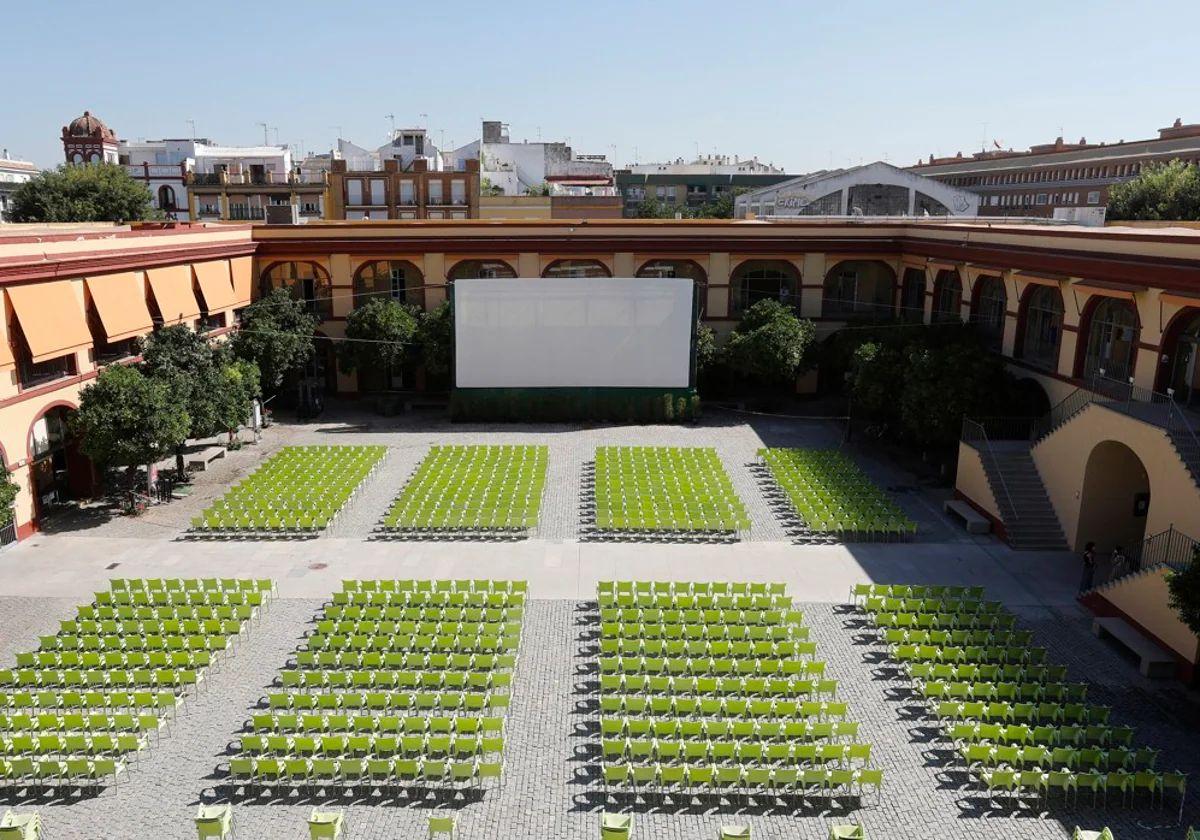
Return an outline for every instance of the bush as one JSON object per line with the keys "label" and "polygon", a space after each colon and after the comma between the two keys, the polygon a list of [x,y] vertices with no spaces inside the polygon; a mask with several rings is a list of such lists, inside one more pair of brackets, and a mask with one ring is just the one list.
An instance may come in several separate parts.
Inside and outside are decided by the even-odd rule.
{"label": "bush", "polygon": [[773,300],[761,300],[748,309],[730,337],[725,349],[725,356],[731,369],[747,377],[763,383],[785,383],[795,378],[812,342],[815,332],[812,322],[797,318],[791,309]]}

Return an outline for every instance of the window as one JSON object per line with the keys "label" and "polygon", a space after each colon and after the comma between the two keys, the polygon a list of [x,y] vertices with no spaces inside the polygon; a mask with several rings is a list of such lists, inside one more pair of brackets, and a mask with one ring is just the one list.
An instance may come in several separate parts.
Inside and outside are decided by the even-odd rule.
{"label": "window", "polygon": [[265,295],[275,288],[288,288],[295,299],[305,301],[310,312],[322,319],[332,318],[332,293],[328,274],[322,266],[312,262],[290,262],[278,263],[270,267],[263,273],[261,281],[261,291]]}
{"label": "window", "polygon": [[451,203],[455,205],[463,205],[467,203],[466,194],[466,184],[464,180],[460,179],[454,179],[451,183]]}
{"label": "window", "polygon": [[57,379],[76,375],[76,360],[75,353],[65,355],[34,364],[27,354],[23,354],[18,367],[19,384],[22,389],[30,389]]}
{"label": "window", "polygon": [[1090,205],[1095,205],[1099,204],[1100,200],[1100,191],[1089,191],[1087,194],[1087,203]]}
{"label": "window", "polygon": [[198,333],[204,333],[223,328],[228,324],[225,311],[213,314],[204,314],[194,323],[194,330]]}
{"label": "window", "polygon": [[1017,357],[1039,369],[1053,371],[1057,370],[1062,332],[1063,306],[1061,294],[1056,286],[1036,285],[1027,294],[1021,346],[1017,348]]}
{"label": "window", "polygon": [[799,278],[793,266],[789,263],[778,261],[752,261],[740,264],[731,276],[731,286],[733,290],[733,312],[740,314],[757,302],[766,299],[775,300],[786,305],[791,305],[794,292],[799,287]]}
{"label": "window", "polygon": [[611,276],[604,264],[594,260],[565,259],[556,261],[548,266],[543,273],[543,277],[578,278],[607,277]]}
{"label": "window", "polygon": [[423,275],[414,264],[406,261],[392,260],[379,260],[366,263],[358,269],[355,279],[355,307],[361,306],[375,299],[389,297],[394,300],[419,306],[423,306]]}
{"label": "window", "polygon": [[468,260],[456,264],[449,273],[448,279],[451,283],[459,279],[474,278],[516,278],[516,273],[508,263],[499,261],[486,261]]}
{"label": "window", "polygon": [[1087,345],[1082,374],[1086,378],[1101,376],[1105,379],[1123,383],[1132,375],[1139,334],[1136,315],[1130,301],[1106,297],[1096,305],[1089,320]]}
{"label": "window", "polygon": [[349,205],[360,205],[363,203],[362,182],[356,179],[346,181],[347,195],[346,203]]}
{"label": "window", "polygon": [[934,287],[934,301],[932,319],[934,323],[944,323],[961,321],[962,284],[958,271],[944,269],[937,272]]}
{"label": "window", "polygon": [[[428,183],[428,203],[433,204],[442,204],[443,198],[443,185],[441,180],[431,180]],[[440,213],[438,217],[440,218]]]}
{"label": "window", "polygon": [[1038,193],[1036,199],[1036,204],[1039,206],[1046,205],[1048,200],[1048,195],[1044,193]]}
{"label": "window", "polygon": [[414,204],[414,184],[412,180],[402,180],[400,183],[400,199],[399,203],[405,205],[410,205]]}
{"label": "window", "polygon": [[165,211],[173,211],[176,207],[176,199],[173,187],[166,185],[161,185],[158,190],[158,204],[159,208]]}
{"label": "window", "polygon": [[996,353],[1002,349],[1007,300],[1005,288],[1001,278],[994,276],[984,276],[977,279],[972,320],[983,336],[985,345]]}
{"label": "window", "polygon": [[385,193],[385,181],[382,179],[371,179],[370,184],[371,200],[371,204],[377,206],[386,204]]}

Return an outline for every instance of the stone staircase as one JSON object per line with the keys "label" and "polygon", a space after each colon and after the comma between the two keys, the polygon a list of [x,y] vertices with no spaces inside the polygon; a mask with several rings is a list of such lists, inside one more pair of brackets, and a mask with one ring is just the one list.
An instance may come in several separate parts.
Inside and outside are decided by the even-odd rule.
{"label": "stone staircase", "polygon": [[1187,468],[1195,484],[1200,488],[1200,440],[1192,433],[1185,429],[1169,427],[1166,431],[1168,439]]}
{"label": "stone staircase", "polygon": [[1061,526],[1032,457],[1030,443],[1021,441],[998,441],[978,449],[994,497],[998,505],[1010,545],[1016,550],[1066,550],[1068,546]]}

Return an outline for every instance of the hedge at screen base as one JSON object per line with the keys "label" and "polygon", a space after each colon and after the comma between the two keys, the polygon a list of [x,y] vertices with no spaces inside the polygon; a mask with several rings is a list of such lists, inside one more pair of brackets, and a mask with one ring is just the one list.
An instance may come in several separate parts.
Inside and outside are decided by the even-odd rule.
{"label": "hedge at screen base", "polygon": [[451,420],[459,422],[484,421],[525,422],[590,421],[639,422],[684,422],[698,419],[700,412],[700,398],[694,388],[661,389],[655,388],[456,388],[452,391],[450,404]]}

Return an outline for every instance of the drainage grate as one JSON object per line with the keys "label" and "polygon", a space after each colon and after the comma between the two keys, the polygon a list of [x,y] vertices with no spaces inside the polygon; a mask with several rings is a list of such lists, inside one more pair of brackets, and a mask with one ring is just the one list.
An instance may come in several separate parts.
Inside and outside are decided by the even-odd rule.
{"label": "drainage grate", "polygon": [[121,564],[118,562],[114,562],[109,564],[104,568],[107,570],[111,570],[116,568]]}

